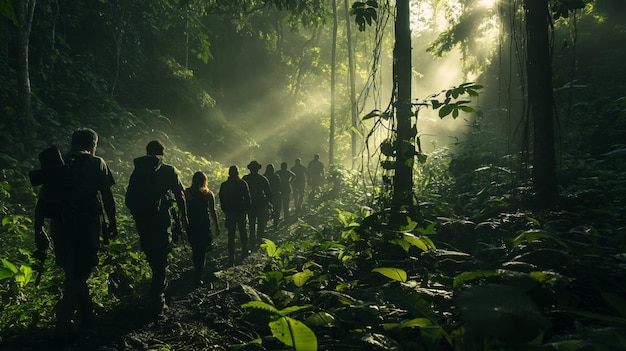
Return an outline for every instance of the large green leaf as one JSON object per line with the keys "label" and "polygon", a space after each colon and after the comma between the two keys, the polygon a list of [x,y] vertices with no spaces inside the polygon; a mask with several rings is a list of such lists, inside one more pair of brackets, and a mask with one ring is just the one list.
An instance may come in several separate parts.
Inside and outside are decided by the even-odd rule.
{"label": "large green leaf", "polygon": [[410,320],[400,323],[385,323],[382,325],[385,330],[388,330],[402,328],[408,328],[421,327],[432,326],[432,322],[429,319],[425,318],[417,318]]}
{"label": "large green leaf", "polygon": [[407,280],[407,275],[406,271],[403,270],[398,268],[384,267],[380,267],[372,269],[372,272],[377,272],[391,279],[402,282],[406,282]]}
{"label": "large green leaf", "polygon": [[322,311],[314,314],[306,318],[306,322],[308,325],[317,326],[330,326],[334,325],[335,319],[335,317],[327,312]]}
{"label": "large green leaf", "polygon": [[495,276],[499,275],[498,271],[492,270],[480,270],[482,271],[464,272],[456,276],[453,281],[453,287],[456,288],[467,282],[474,280],[474,279]]}
{"label": "large green leaf", "polygon": [[302,272],[300,272],[293,274],[292,278],[296,286],[299,287],[303,286],[308,280],[314,276],[314,272],[313,272],[309,270],[305,270]]}
{"label": "large green leaf", "polygon": [[264,243],[260,245],[262,246],[261,247],[265,248],[266,252],[269,257],[275,257],[277,250],[277,248],[275,244],[272,240],[264,238],[263,239]]}
{"label": "large green leaf", "polygon": [[303,323],[292,318],[285,316],[270,322],[269,326],[273,335],[279,340],[285,344],[294,347],[296,351],[317,351],[317,339],[312,330]]}
{"label": "large green leaf", "polygon": [[242,304],[242,307],[247,308],[252,308],[265,310],[279,315],[280,313],[278,309],[271,305],[262,301],[251,301],[246,303]]}

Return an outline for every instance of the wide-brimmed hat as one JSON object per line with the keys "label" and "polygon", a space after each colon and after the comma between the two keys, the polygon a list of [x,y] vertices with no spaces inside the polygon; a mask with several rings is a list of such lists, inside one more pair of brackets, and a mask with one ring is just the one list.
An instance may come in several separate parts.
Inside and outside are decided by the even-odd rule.
{"label": "wide-brimmed hat", "polygon": [[261,164],[260,164],[256,161],[251,161],[247,166],[248,169],[253,170],[258,170],[262,168]]}

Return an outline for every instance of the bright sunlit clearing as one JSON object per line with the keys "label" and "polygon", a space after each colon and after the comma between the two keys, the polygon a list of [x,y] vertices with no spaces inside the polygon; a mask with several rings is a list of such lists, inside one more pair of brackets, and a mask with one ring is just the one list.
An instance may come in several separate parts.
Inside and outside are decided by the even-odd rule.
{"label": "bright sunlit clearing", "polygon": [[489,8],[492,8],[495,4],[498,1],[496,0],[479,0],[478,5],[481,6]]}

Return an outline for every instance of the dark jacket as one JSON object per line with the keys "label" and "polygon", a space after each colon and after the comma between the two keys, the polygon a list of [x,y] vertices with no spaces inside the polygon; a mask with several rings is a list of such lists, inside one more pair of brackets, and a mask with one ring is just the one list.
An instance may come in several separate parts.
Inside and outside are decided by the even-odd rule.
{"label": "dark jacket", "polygon": [[249,210],[251,204],[250,193],[248,185],[245,181],[238,177],[231,177],[220,185],[219,196],[221,207],[224,212],[245,212]]}
{"label": "dark jacket", "polygon": [[250,191],[251,203],[251,207],[257,209],[261,208],[266,207],[272,198],[272,194],[269,183],[268,179],[264,176],[260,174],[256,173],[251,173],[246,175],[242,178],[248,185]]}

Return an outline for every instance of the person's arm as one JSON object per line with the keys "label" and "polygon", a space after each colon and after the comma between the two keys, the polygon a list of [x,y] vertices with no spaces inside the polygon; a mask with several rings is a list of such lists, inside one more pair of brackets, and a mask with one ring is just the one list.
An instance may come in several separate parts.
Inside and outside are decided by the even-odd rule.
{"label": "person's arm", "polygon": [[102,188],[101,193],[103,205],[108,221],[109,238],[115,238],[118,234],[116,218],[116,211],[114,199],[112,192],[110,187],[107,187],[103,189]]}
{"label": "person's arm", "polygon": [[212,219],[213,223],[215,223],[216,234],[220,233],[219,221],[218,223],[217,215],[215,207],[215,197],[213,193],[209,191],[209,203],[208,201],[209,207],[209,212]]}
{"label": "person's arm", "polygon": [[242,193],[243,199],[245,206],[246,206],[245,211],[248,211],[250,209],[251,205],[251,200],[249,188],[248,184],[244,181],[242,183]]}
{"label": "person's arm", "polygon": [[187,208],[186,203],[186,199],[181,183],[181,187],[178,191],[174,191],[174,195],[176,200],[177,205],[182,229],[186,229],[188,225]]}
{"label": "person's arm", "polygon": [[266,198],[267,203],[270,204],[273,198],[273,194],[272,193],[270,184],[268,179],[264,177],[264,182]]}
{"label": "person's arm", "polygon": [[40,199],[38,199],[35,207],[34,220],[34,238],[36,249],[42,252],[47,252],[50,246],[50,240],[44,228],[44,221],[43,206]]}
{"label": "person's arm", "polygon": [[[100,162],[100,166],[99,166],[101,174],[99,189],[102,201],[102,204],[108,220],[108,237],[113,238],[117,237],[118,234],[116,216],[116,209],[114,199],[111,188],[115,183],[115,181],[108,166],[102,158],[96,157]],[[102,234],[106,236],[106,233]]]}

